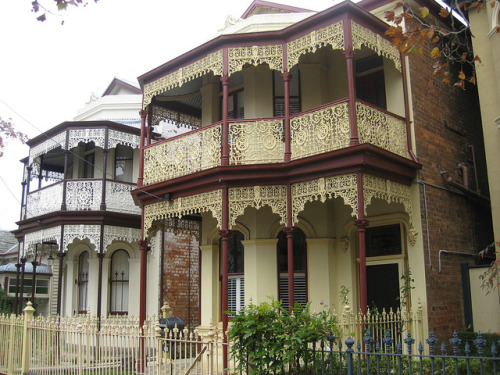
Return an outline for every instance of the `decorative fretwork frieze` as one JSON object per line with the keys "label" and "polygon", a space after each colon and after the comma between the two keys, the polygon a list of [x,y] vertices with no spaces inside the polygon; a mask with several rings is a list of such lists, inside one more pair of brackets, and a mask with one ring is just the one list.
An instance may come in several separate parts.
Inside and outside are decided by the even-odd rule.
{"label": "decorative fretwork frieze", "polygon": [[51,137],[39,144],[31,148],[29,154],[29,165],[31,165],[36,157],[45,154],[50,151],[59,147],[64,150],[66,147],[66,131],[57,134]]}
{"label": "decorative fretwork frieze", "polygon": [[363,186],[364,208],[365,215],[367,215],[367,207],[370,205],[373,198],[381,199],[389,203],[399,203],[403,205],[406,213],[409,215],[410,225],[412,220],[412,208],[410,186],[409,186],[396,182],[367,174],[363,174]]}
{"label": "decorative fretwork frieze", "polygon": [[172,123],[179,127],[186,127],[192,129],[197,129],[201,127],[201,118],[191,115],[179,112],[175,110],[163,107],[159,105],[151,104],[151,125],[159,125],[163,121],[167,121]]}
{"label": "decorative fretwork frieze", "polygon": [[262,121],[235,123],[229,123],[229,130],[230,154],[229,156],[231,164],[246,164],[273,163],[282,162],[284,157],[284,144],[283,140],[284,134],[283,120],[275,120],[273,121]]}
{"label": "decorative fretwork frieze", "polygon": [[67,192],[66,204],[67,210],[73,211],[84,210],[99,210],[102,197],[102,180],[81,180],[79,181],[67,181],[66,194]]}
{"label": "decorative fretwork frieze", "polygon": [[107,181],[106,184],[106,210],[110,211],[117,212],[127,213],[140,215],[141,211],[140,207],[136,206],[130,193],[136,186],[134,185],[123,183]]}
{"label": "decorative fretwork frieze", "polygon": [[290,120],[291,136],[291,144],[292,160],[299,159],[309,156],[328,152],[349,146],[350,136],[349,110],[347,101],[339,104],[295,117]]}
{"label": "decorative fretwork frieze", "polygon": [[26,208],[27,206],[26,218],[30,218],[42,215],[53,212],[59,211],[61,208],[63,192],[63,184],[64,183],[60,182],[47,187],[28,194],[26,198]]}
{"label": "decorative fretwork frieze", "polygon": [[396,154],[408,158],[410,158],[407,143],[407,134],[405,121],[366,105],[358,102],[356,104],[356,110],[358,134],[360,143],[369,143]]}
{"label": "decorative fretwork frieze", "polygon": [[60,244],[61,236],[61,226],[54,226],[56,227],[47,228],[43,229],[33,232],[25,234],[24,239],[22,250],[22,254],[26,257],[33,255],[35,250],[36,244],[40,244],[46,242],[50,242]]}
{"label": "decorative fretwork frieze", "polygon": [[221,125],[212,127],[177,138],[163,142],[147,148],[144,151],[144,184],[150,184],[172,179],[215,167],[220,165],[221,155]]}
{"label": "decorative fretwork frieze", "polygon": [[64,228],[63,251],[68,251],[68,246],[76,239],[83,241],[83,240],[88,239],[91,244],[95,246],[95,251],[98,252],[100,251],[100,247],[101,225],[86,225],[82,224],[80,225],[65,225]]}
{"label": "decorative fretwork frieze", "polygon": [[298,221],[298,214],[303,211],[307,202],[311,202],[315,200],[319,200],[324,203],[327,198],[334,198],[341,197],[346,205],[352,208],[352,217],[357,217],[358,210],[357,189],[357,179],[356,174],[345,174],[343,175],[328,177],[292,184],[292,220],[294,226]]}
{"label": "decorative fretwork frieze", "polygon": [[287,43],[288,57],[287,61],[288,63],[288,70],[291,70],[299,61],[300,56],[309,53],[314,53],[319,48],[329,45],[335,50],[338,49],[344,50],[344,40],[343,21],[341,21],[310,33],[292,41]]}
{"label": "decorative fretwork frieze", "polygon": [[117,144],[133,147],[131,148],[138,149],[140,146],[140,136],[134,134],[122,132],[111,129],[108,132],[108,146],[107,144],[108,149],[116,148]]}
{"label": "decorative fretwork frieze", "polygon": [[286,215],[287,209],[286,205],[287,199],[286,186],[282,185],[273,185],[269,186],[257,186],[230,188],[228,192],[229,206],[229,227],[235,226],[237,217],[244,214],[244,210],[248,207],[252,207],[259,209],[266,205],[270,207],[272,212],[280,216],[280,223],[285,226],[287,218]]}
{"label": "decorative fretwork frieze", "polygon": [[180,86],[185,83],[210,72],[211,72],[216,76],[222,76],[223,62],[223,54],[222,49],[206,56],[203,58],[183,67],[176,71],[160,78],[144,86],[144,108],[151,103],[153,97],[166,91],[174,87]]}
{"label": "decorative fretwork frieze", "polygon": [[270,69],[283,72],[283,50],[282,45],[269,45],[265,46],[254,46],[242,47],[228,48],[228,74],[230,75],[238,71],[241,71],[244,65],[248,64],[257,66],[258,65],[264,63],[268,64]]}
{"label": "decorative fretwork frieze", "polygon": [[206,212],[211,212],[212,216],[216,219],[219,227],[222,225],[222,190],[215,190],[212,191],[174,199],[170,201],[163,201],[147,205],[144,208],[144,231],[147,232],[151,227],[154,220],[160,220],[166,218],[178,217],[179,218],[184,215],[195,214]]}
{"label": "decorative fretwork frieze", "polygon": [[87,143],[94,142],[96,147],[104,148],[105,144],[105,128],[96,129],[92,129],[87,128],[87,129],[69,129],[68,150],[77,147],[80,142]]}
{"label": "decorative fretwork frieze", "polygon": [[109,245],[115,240],[126,242],[130,244],[138,242],[141,238],[141,230],[139,229],[125,227],[111,226],[104,226],[103,243],[103,251],[106,252]]}
{"label": "decorative fretwork frieze", "polygon": [[353,48],[356,49],[361,49],[362,45],[364,45],[378,54],[383,56],[393,61],[397,70],[401,72],[401,64],[400,53],[396,47],[392,45],[390,41],[353,21],[351,21]]}

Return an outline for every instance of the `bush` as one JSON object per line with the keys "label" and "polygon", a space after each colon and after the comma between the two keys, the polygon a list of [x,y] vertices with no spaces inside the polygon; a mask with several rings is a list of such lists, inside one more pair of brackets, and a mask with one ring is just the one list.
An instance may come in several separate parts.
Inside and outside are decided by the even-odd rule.
{"label": "bush", "polygon": [[13,298],[8,296],[4,289],[0,289],[0,314],[9,314],[12,312],[12,308]]}
{"label": "bush", "polygon": [[263,303],[259,305],[251,304],[232,318],[228,334],[231,345],[231,356],[237,361],[237,370],[246,371],[256,375],[274,371],[281,372],[285,369],[289,369],[290,373],[301,363],[310,362],[308,346],[330,336],[336,335],[338,331],[334,317],[328,312],[310,313],[309,304],[304,306],[296,304],[291,313],[281,307],[281,301],[271,301],[271,303]]}

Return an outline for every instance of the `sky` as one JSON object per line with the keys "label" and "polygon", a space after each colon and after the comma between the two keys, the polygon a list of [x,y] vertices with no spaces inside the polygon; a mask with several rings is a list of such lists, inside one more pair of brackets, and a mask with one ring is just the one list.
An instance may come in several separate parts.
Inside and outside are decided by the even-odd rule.
{"label": "sky", "polygon": [[[79,109],[85,106],[93,92],[99,97],[115,77],[136,81],[137,77],[216,36],[217,30],[222,28],[228,15],[239,18],[251,4],[251,0],[100,0],[96,3],[92,0],[84,7],[74,8],[48,16],[45,22],[39,22],[31,11],[31,0],[0,0],[0,117],[13,120],[16,129],[25,133],[31,138],[65,121],[73,119]],[[0,230],[14,230],[20,215],[22,164],[18,161],[28,155],[28,147],[10,140],[0,161]],[[322,10],[335,4],[332,0],[275,0],[281,3],[313,10]],[[52,6],[53,0],[38,0],[43,4]]]}

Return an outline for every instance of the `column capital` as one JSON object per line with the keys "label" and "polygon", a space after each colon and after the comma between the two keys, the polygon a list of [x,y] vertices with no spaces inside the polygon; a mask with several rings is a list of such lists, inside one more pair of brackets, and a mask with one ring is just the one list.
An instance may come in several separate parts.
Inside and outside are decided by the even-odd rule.
{"label": "column capital", "polygon": [[144,240],[139,240],[138,243],[141,251],[146,251],[146,252],[150,250],[149,244],[149,240],[147,239],[142,239]]}
{"label": "column capital", "polygon": [[148,110],[142,109],[144,110],[140,110],[139,113],[141,118],[144,119],[145,119],[148,114]]}
{"label": "column capital", "polygon": [[99,253],[101,252],[97,253],[97,256],[99,259],[100,260],[104,259],[105,255],[105,253]]}
{"label": "column capital", "polygon": [[285,227],[281,230],[287,234],[293,234],[294,230],[295,232],[295,227],[291,226],[293,227]]}
{"label": "column capital", "polygon": [[280,74],[282,75],[281,76],[283,80],[283,81],[288,82],[291,80],[292,76],[293,75],[289,72],[284,72]]}
{"label": "column capital", "polygon": [[228,86],[231,82],[231,78],[228,76],[221,76],[220,80],[224,86],[225,85]]}
{"label": "column capital", "polygon": [[345,50],[342,51],[343,54],[346,59],[353,59],[354,56],[356,52],[352,47],[353,46],[347,45]]}
{"label": "column capital", "polygon": [[226,230],[218,230],[218,234],[222,237],[224,238],[228,238],[231,235],[232,231],[230,230],[224,229]]}
{"label": "column capital", "polygon": [[362,218],[364,219],[353,219],[353,222],[355,226],[359,229],[366,229],[369,225],[369,220]]}
{"label": "column capital", "polygon": [[58,251],[57,254],[58,257],[62,260],[67,254],[67,253],[62,251]]}

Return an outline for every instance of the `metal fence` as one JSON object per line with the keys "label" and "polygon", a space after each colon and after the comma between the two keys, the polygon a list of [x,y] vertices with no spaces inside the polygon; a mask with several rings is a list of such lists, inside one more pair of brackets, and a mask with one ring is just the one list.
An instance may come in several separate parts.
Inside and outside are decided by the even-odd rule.
{"label": "metal fence", "polygon": [[[166,331],[161,330],[157,319],[151,318],[143,327],[139,327],[137,319],[116,317],[97,319],[86,315],[69,318],[47,317],[33,317],[34,309],[28,304],[24,316],[0,316],[0,373],[11,374],[33,374],[124,375],[139,373],[176,375],[183,374],[343,374],[351,375],[358,374],[497,374],[500,366],[497,350],[500,342],[490,340],[488,344],[481,334],[463,343],[456,334],[451,339],[440,342],[431,334],[426,340],[416,340],[410,331],[402,332],[403,326],[398,324],[384,331],[381,314],[370,326],[368,317],[364,316],[358,322],[365,322],[365,335],[354,339],[348,336],[355,333],[359,327],[354,324],[359,314],[347,314],[345,320],[339,319],[342,337],[329,336],[318,342],[305,343],[300,357],[286,366],[260,369],[245,363],[240,366],[236,359],[231,357],[231,344],[224,343],[222,332],[219,326],[215,325],[204,331],[173,328]],[[416,326],[411,322],[405,329]],[[345,325],[348,320],[354,325]]]}

